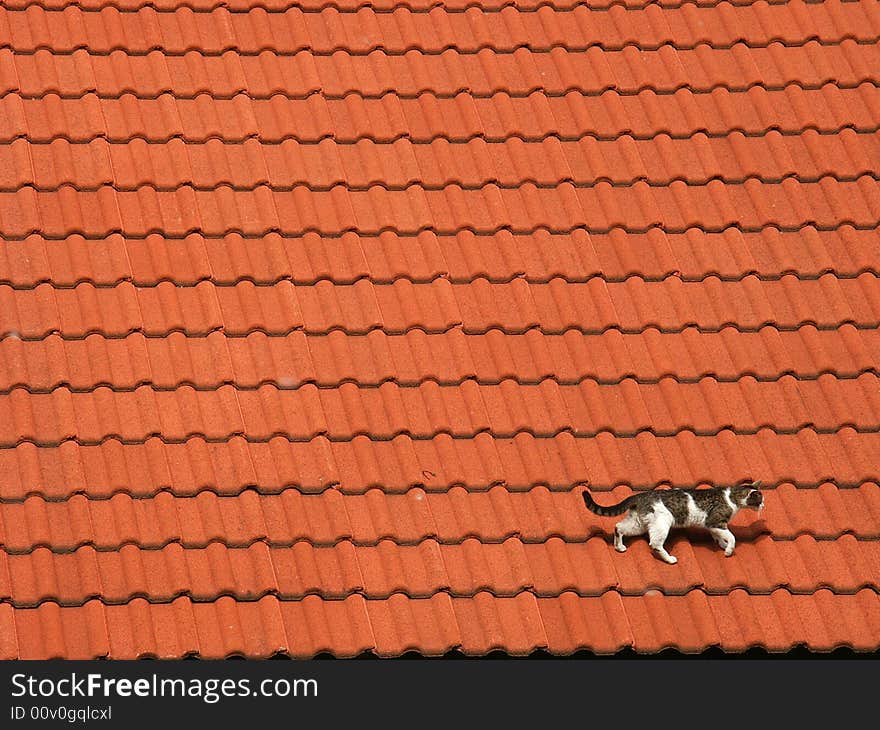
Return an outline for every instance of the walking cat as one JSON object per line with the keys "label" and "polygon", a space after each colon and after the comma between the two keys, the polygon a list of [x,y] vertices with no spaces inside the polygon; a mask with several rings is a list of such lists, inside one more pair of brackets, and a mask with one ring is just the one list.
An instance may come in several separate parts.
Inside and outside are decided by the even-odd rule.
{"label": "walking cat", "polygon": [[735,539],[727,524],[740,509],[745,508],[760,511],[763,507],[763,496],[760,490],[761,482],[757,482],[730,487],[715,487],[708,489],[661,489],[635,494],[612,506],[603,506],[596,503],[586,488],[581,494],[588,509],[599,516],[615,516],[628,512],[627,516],[616,524],[614,531],[614,546],[620,552],[626,552],[624,537],[648,534],[650,546],[658,556],[668,563],[675,564],[678,560],[666,551],[664,546],[669,530],[673,527],[697,526],[707,528],[716,542],[724,551],[725,556],[732,556],[735,545]]}

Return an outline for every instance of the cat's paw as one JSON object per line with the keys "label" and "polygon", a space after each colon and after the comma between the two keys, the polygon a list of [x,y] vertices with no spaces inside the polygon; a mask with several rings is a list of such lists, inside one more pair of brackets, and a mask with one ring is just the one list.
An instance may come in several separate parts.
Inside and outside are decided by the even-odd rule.
{"label": "cat's paw", "polygon": [[734,549],[733,547],[729,547],[725,549],[724,553],[725,557],[730,557],[733,555]]}
{"label": "cat's paw", "polygon": [[627,551],[627,547],[621,543],[622,544],[615,544],[615,548],[617,552],[623,553]]}
{"label": "cat's paw", "polygon": [[675,556],[669,555],[667,561],[666,560],[667,563],[672,565],[677,564],[678,560]]}

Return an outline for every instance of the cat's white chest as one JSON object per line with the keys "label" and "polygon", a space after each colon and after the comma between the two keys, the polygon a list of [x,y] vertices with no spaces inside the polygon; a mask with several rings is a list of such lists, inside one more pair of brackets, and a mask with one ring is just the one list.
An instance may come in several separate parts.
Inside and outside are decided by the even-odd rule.
{"label": "cat's white chest", "polygon": [[689,493],[687,496],[687,515],[685,519],[685,525],[690,526],[694,525],[699,526],[703,526],[707,517],[707,513],[698,507],[693,497]]}

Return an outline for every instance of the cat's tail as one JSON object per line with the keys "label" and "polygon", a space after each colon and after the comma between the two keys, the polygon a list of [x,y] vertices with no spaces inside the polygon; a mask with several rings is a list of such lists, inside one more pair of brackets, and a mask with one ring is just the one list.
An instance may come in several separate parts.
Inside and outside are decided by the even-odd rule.
{"label": "cat's tail", "polygon": [[615,516],[620,515],[629,510],[632,497],[627,498],[615,505],[605,506],[600,505],[594,501],[588,489],[585,488],[582,493],[582,496],[587,509],[600,516]]}

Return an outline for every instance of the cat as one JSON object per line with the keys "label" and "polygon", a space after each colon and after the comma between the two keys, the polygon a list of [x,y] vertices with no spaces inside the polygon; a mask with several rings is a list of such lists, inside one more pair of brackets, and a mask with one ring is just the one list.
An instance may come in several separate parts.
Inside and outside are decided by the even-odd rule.
{"label": "cat", "polygon": [[616,516],[628,512],[627,516],[616,524],[613,537],[615,550],[626,552],[624,537],[648,534],[649,543],[655,554],[669,564],[677,564],[677,559],[666,551],[664,546],[669,530],[673,527],[697,526],[707,528],[727,558],[732,555],[735,547],[735,538],[727,524],[740,509],[747,508],[760,512],[764,504],[760,480],[752,483],[729,487],[715,487],[707,489],[661,489],[634,494],[615,505],[603,506],[596,503],[586,488],[582,493],[584,502],[589,510],[600,516]]}

